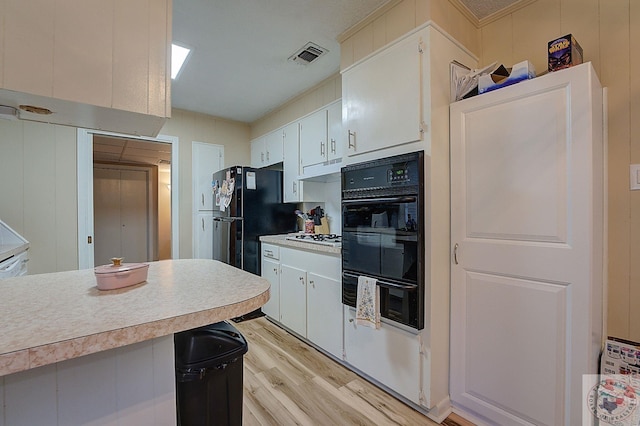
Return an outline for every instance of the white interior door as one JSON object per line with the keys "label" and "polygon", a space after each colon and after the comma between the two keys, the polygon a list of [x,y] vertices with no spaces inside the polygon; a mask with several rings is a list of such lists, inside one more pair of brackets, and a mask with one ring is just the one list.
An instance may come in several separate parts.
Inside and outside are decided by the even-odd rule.
{"label": "white interior door", "polygon": [[96,167],[94,171],[94,212],[95,234],[95,265],[109,264],[112,257],[123,257],[127,263],[150,261],[149,239],[148,183],[149,179],[148,172],[140,170],[121,170]]}
{"label": "white interior door", "polygon": [[603,164],[601,90],[589,63],[581,68],[559,72],[451,105],[452,270],[451,309],[451,396],[453,405],[499,424],[534,424],[555,425],[580,423],[582,374],[596,374],[602,327],[602,272]]}

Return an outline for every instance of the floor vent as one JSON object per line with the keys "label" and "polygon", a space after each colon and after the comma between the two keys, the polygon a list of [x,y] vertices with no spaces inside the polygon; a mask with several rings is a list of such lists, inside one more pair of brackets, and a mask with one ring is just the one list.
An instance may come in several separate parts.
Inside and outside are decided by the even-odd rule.
{"label": "floor vent", "polygon": [[289,56],[289,60],[297,63],[302,65],[306,65],[310,63],[318,58],[328,52],[328,50],[317,45],[313,43],[309,42],[290,57]]}

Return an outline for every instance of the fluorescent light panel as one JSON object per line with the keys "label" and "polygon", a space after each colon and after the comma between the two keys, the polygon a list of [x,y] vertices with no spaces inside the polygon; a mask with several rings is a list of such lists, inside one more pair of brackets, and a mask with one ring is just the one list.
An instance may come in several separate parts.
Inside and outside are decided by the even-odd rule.
{"label": "fluorescent light panel", "polygon": [[179,73],[188,56],[190,52],[190,49],[185,47],[179,46],[175,44],[172,44],[171,72],[171,78],[175,79]]}

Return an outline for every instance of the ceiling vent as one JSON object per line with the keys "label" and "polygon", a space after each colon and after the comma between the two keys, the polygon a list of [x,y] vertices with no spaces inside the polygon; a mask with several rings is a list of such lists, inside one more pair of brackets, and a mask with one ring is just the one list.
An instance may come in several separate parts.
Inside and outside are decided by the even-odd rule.
{"label": "ceiling vent", "polygon": [[302,65],[306,65],[312,62],[321,56],[328,52],[328,50],[317,45],[313,43],[309,42],[290,57],[289,56],[289,60],[297,63]]}

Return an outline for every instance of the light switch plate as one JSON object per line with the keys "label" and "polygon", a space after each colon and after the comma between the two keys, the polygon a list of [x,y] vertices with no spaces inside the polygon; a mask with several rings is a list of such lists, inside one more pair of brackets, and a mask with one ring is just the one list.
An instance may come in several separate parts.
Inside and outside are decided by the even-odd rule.
{"label": "light switch plate", "polygon": [[630,166],[630,190],[640,190],[640,164],[633,164],[631,165]]}

